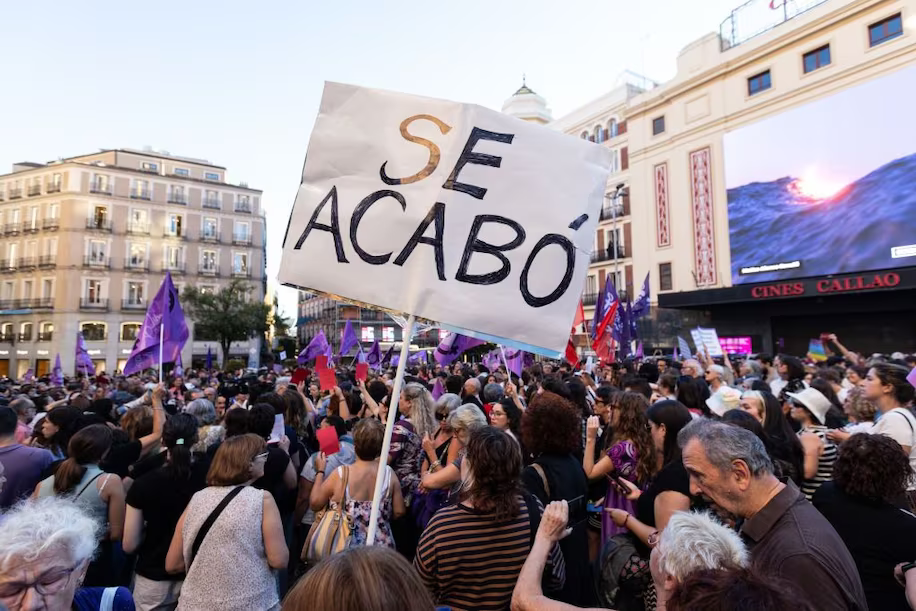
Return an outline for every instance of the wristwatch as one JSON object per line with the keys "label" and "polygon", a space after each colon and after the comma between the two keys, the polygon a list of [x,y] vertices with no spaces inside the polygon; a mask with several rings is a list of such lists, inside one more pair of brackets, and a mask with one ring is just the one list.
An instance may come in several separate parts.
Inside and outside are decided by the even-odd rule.
{"label": "wristwatch", "polygon": [[904,574],[911,569],[916,568],[916,562],[912,562],[904,564],[903,564],[901,568],[901,572]]}

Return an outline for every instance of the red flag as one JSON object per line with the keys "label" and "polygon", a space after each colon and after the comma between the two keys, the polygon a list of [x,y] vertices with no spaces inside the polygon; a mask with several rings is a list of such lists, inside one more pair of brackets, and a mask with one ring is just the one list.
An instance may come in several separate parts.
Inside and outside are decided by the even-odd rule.
{"label": "red flag", "polygon": [[607,331],[595,341],[594,346],[595,351],[603,363],[610,363],[614,362],[614,353],[615,343],[610,332]]}
{"label": "red flag", "polygon": [[578,365],[579,359],[573,339],[575,335],[575,327],[572,327],[565,354],[565,357],[568,363],[574,368]]}
{"label": "red flag", "polygon": [[[580,325],[585,323],[585,316],[583,304],[581,298],[573,324],[573,330]],[[583,325],[583,332],[585,332],[585,329]]]}

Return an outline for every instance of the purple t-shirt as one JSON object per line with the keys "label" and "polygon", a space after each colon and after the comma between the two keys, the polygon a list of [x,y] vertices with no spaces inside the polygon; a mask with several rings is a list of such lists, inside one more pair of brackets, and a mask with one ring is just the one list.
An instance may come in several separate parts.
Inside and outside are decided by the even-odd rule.
{"label": "purple t-shirt", "polygon": [[12,506],[19,500],[31,494],[40,480],[43,472],[53,461],[53,456],[48,450],[15,444],[10,446],[0,448],[0,509],[5,509]]}

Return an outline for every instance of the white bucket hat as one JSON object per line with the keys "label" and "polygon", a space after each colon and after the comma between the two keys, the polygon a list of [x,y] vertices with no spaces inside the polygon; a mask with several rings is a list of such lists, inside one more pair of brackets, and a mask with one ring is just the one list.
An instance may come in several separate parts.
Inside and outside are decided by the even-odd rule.
{"label": "white bucket hat", "polygon": [[724,416],[726,412],[740,407],[741,392],[733,388],[727,386],[723,386],[706,400],[707,405],[713,413],[720,417]]}
{"label": "white bucket hat", "polygon": [[825,424],[826,415],[831,406],[830,402],[821,392],[814,388],[809,387],[798,393],[786,393],[789,397],[804,405],[815,417],[822,425]]}

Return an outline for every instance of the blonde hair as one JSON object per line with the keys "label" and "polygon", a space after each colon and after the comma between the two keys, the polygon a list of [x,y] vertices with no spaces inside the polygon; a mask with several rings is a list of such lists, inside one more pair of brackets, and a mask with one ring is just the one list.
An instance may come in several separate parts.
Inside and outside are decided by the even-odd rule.
{"label": "blonde hair", "polygon": [[430,392],[422,384],[416,383],[409,383],[404,387],[403,394],[410,404],[409,418],[414,427],[415,431],[422,439],[426,434],[435,435],[437,426],[434,414],[435,408],[435,403]]}

